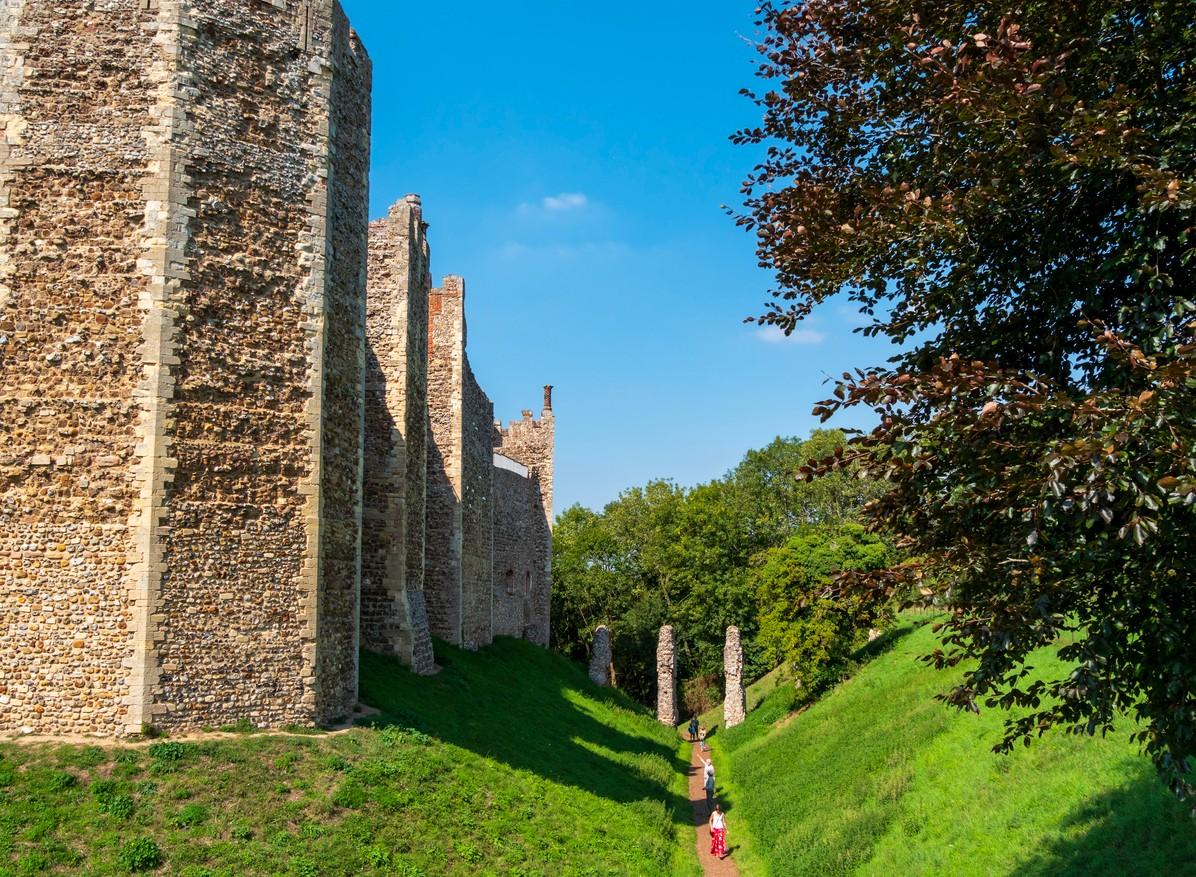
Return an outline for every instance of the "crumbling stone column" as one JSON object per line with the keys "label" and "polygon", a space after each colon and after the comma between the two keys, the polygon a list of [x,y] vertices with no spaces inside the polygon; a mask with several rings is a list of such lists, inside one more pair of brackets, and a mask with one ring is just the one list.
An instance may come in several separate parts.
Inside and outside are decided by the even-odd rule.
{"label": "crumbling stone column", "polygon": [[678,715],[676,681],[676,645],[674,629],[671,625],[665,625],[660,629],[657,654],[658,688],[657,719],[663,724],[674,728],[678,723]]}
{"label": "crumbling stone column", "polygon": [[743,723],[746,715],[746,695],[743,680],[743,652],[740,629],[734,626],[727,627],[724,654],[725,686],[724,717],[724,728],[731,728]]}
{"label": "crumbling stone column", "polygon": [[612,658],[609,627],[600,624],[595,630],[589,672],[589,677],[595,684],[606,687],[611,684],[610,673]]}

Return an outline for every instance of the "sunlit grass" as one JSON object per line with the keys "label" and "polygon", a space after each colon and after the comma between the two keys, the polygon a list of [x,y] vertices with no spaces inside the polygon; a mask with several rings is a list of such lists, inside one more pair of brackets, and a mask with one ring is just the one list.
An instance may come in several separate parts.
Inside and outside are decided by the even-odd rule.
{"label": "sunlit grass", "polygon": [[363,659],[362,698],[385,711],[376,726],[336,735],[284,736],[263,733],[197,742],[160,741],[148,746],[89,747],[0,745],[0,877],[37,874],[116,875],[144,871],[186,877],[245,877],[253,875],[434,877],[438,875],[510,875],[516,877],[609,877],[625,875],[692,877],[697,869],[675,736],[621,696],[592,687],[579,668],[526,644],[506,640],[478,655],[441,647],[442,674],[418,679],[392,661],[367,654]]}
{"label": "sunlit grass", "polygon": [[[955,713],[933,699],[950,678],[915,660],[933,647],[930,626],[908,621],[894,647],[781,728],[773,724],[792,706],[792,696],[782,687],[768,695],[748,724],[713,737],[730,809],[729,824],[746,829],[752,843],[738,855],[743,877],[813,875],[1032,877],[1051,875],[1110,877],[1196,874],[1196,825],[1189,808],[1170,797],[1128,738],[1128,728],[1106,739],[1053,734],[1007,757],[990,752],[999,735],[1003,714],[991,709],[978,716]],[[1047,650],[1033,658],[1039,672],[1059,672],[1058,660]]]}

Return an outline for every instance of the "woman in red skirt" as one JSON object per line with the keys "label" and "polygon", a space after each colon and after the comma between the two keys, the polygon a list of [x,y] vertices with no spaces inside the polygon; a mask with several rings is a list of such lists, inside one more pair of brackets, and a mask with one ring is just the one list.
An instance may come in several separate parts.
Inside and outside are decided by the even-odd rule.
{"label": "woman in red skirt", "polygon": [[726,832],[725,817],[720,804],[716,805],[710,819],[711,843],[711,855],[716,856],[721,859],[726,857]]}

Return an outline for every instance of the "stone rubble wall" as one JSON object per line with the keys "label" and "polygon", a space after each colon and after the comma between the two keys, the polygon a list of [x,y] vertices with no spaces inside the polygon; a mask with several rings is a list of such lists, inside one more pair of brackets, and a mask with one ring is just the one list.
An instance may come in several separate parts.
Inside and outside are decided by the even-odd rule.
{"label": "stone rubble wall", "polygon": [[658,689],[657,708],[657,721],[667,726],[676,727],[679,723],[677,692],[677,664],[675,631],[671,625],[665,625],[660,629],[658,641],[657,658]]}
{"label": "stone rubble wall", "polygon": [[724,713],[724,728],[731,728],[743,723],[746,717],[746,694],[743,677],[744,659],[740,628],[733,626],[727,627],[724,652],[725,688]]}
{"label": "stone rubble wall", "polygon": [[136,731],[145,722],[180,730],[246,719],[262,726],[325,721],[348,712],[355,702],[367,161],[369,134],[369,61],[335,3],[156,0],[25,0],[0,21],[0,39],[22,54],[21,83],[6,68],[2,197],[18,207],[0,233],[0,333],[12,337],[0,349],[0,404],[15,409],[2,506],[4,555],[22,563],[0,568],[0,605],[22,607],[0,620],[0,686],[16,691],[0,714],[0,728],[27,727],[42,733]]}
{"label": "stone rubble wall", "polygon": [[476,380],[465,352],[463,370],[461,451],[462,455],[462,646],[475,650],[491,643],[494,635],[493,612],[494,496],[494,449],[498,441],[493,405]]}
{"label": "stone rubble wall", "polygon": [[362,535],[362,636],[367,649],[397,656],[418,673],[430,673],[435,668],[423,591],[428,438],[427,378],[428,374],[428,299],[431,289],[429,250],[419,197],[412,195],[392,207],[388,217],[371,225],[367,334],[367,427],[365,469],[366,504]]}
{"label": "stone rubble wall", "polygon": [[462,429],[465,337],[463,283],[460,278],[450,277],[429,296],[429,311],[427,391],[429,418],[429,436],[427,466],[425,566],[424,593],[430,629],[433,635],[455,644],[462,643],[462,570],[463,524],[461,501],[463,473]]}
{"label": "stone rubble wall", "polygon": [[[552,575],[552,503],[555,418],[552,407],[551,387],[546,387],[544,408],[539,420],[534,419],[530,411],[524,411],[521,420],[510,422],[507,428],[500,430],[498,452],[524,465],[529,470],[529,477],[519,489],[496,493],[496,508],[502,508],[501,525],[496,517],[496,562],[494,569],[494,590],[496,597],[511,590],[506,576],[509,569],[524,575],[521,608],[525,608],[520,636],[547,648],[550,636]],[[515,488],[514,482],[504,478],[501,483]],[[500,539],[507,543],[502,549],[497,547]],[[502,563],[497,558],[499,552],[505,553]]]}
{"label": "stone rubble wall", "polygon": [[[419,672],[434,671],[431,634],[475,648],[502,632],[547,645],[550,621],[553,419],[547,390],[544,415],[501,429],[467,359],[463,280],[455,277],[432,290],[426,230],[418,198],[409,197],[372,228],[368,221],[371,64],[335,0],[0,0],[0,398],[6,443],[0,451],[0,731],[120,736],[150,725],[181,731],[245,720],[262,727],[331,722],[355,707],[360,645],[397,655]],[[527,466],[528,478],[494,467],[495,448]],[[507,570],[523,583],[508,593]]]}
{"label": "stone rubble wall", "polygon": [[120,733],[129,723],[136,597],[130,591],[128,559],[134,551],[135,530],[128,524],[139,500],[132,475],[138,461],[143,303],[149,296],[150,277],[138,263],[147,247],[146,187],[152,184],[150,130],[155,124],[156,87],[150,72],[168,65],[163,49],[155,44],[158,15],[140,11],[137,0],[103,4],[100,16],[89,2],[5,2],[0,8],[0,244],[0,419],[5,433],[0,455],[0,732],[26,728],[43,733]]}

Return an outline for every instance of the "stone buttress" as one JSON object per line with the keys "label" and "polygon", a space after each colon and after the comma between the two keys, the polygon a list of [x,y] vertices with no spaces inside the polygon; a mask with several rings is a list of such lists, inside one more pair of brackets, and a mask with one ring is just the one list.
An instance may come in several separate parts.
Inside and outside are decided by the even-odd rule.
{"label": "stone buttress", "polygon": [[328,721],[350,711],[356,701],[364,396],[364,343],[370,62],[338,5],[328,0],[3,0],[0,4],[0,405],[6,441],[0,453],[0,730],[121,735],[150,724],[181,730],[245,719],[262,726]]}

